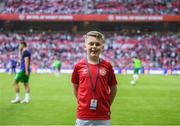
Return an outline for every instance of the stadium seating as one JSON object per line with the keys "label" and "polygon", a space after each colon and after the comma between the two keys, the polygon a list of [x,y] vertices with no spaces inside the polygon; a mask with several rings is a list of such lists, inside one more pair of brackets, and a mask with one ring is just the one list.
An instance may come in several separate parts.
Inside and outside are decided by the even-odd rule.
{"label": "stadium seating", "polygon": [[[132,68],[132,57],[137,56],[141,58],[144,68],[148,69],[149,68],[180,68],[179,58],[180,49],[180,45],[179,34],[170,32],[165,34],[161,33],[151,33],[131,35],[125,35],[118,33],[112,33],[106,32],[105,34],[106,38],[106,42],[105,51],[103,58],[107,59],[107,60],[111,61],[112,65],[117,68]],[[33,66],[40,68],[50,68],[53,61],[56,56],[60,57],[62,62],[62,68],[72,69],[75,63],[85,56],[84,47],[83,49],[83,44],[84,39],[82,34],[62,33],[47,33],[43,32],[35,33],[20,33],[16,32],[12,33],[8,32],[9,33],[0,33],[0,68],[6,68],[8,61],[12,56],[17,58],[18,44],[20,40],[24,39],[28,44],[28,46],[32,53],[32,58],[31,62]]]}
{"label": "stadium seating", "polygon": [[1,10],[0,8],[0,13],[18,13],[22,14],[26,13],[41,14],[41,13],[46,14],[98,14],[158,14],[163,15],[167,14],[174,15],[179,15],[180,13],[180,1],[178,0],[18,0],[3,0],[0,2]]}

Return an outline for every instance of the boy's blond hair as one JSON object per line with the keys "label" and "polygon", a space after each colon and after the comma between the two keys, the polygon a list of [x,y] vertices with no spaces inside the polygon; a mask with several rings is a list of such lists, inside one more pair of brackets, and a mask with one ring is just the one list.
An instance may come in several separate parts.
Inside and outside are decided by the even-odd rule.
{"label": "boy's blond hair", "polygon": [[85,43],[88,36],[92,36],[98,39],[99,40],[100,40],[104,43],[105,43],[105,39],[104,35],[100,32],[96,31],[89,31],[85,36]]}

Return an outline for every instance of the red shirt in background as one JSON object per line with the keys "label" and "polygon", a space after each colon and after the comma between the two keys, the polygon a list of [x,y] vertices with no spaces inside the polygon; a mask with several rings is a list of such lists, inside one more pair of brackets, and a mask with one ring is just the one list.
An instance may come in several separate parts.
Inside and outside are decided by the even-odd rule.
{"label": "red shirt in background", "polygon": [[[98,101],[96,110],[90,110],[90,102],[92,98],[93,100],[93,94],[92,87],[89,76],[88,72],[88,68],[86,64],[86,60],[84,59],[75,65],[74,71],[73,71],[71,80],[73,84],[79,85],[78,91],[78,95],[77,97],[78,101],[77,116],[78,119],[87,120],[109,120],[110,118],[110,89],[109,87],[117,84],[117,83],[113,69],[110,63],[104,60],[101,60],[100,65],[99,74],[96,86],[95,97]],[[93,84],[95,84],[97,73],[98,75],[98,64],[94,65],[92,64],[88,64],[92,78]]]}

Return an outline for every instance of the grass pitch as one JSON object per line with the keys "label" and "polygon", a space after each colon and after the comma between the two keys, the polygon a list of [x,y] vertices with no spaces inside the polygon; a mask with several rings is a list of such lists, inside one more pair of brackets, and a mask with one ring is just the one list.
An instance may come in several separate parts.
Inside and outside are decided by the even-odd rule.
{"label": "grass pitch", "polygon": [[[58,77],[48,74],[31,74],[30,80],[31,94],[31,102],[28,104],[11,104],[10,100],[14,98],[15,94],[12,84],[14,76],[13,75],[3,74],[1,72],[0,77],[0,125],[74,125],[75,123],[76,100],[73,95],[72,88],[70,80],[71,76],[70,74],[62,74]],[[118,92],[114,102],[111,109],[112,116],[111,123],[113,125],[176,125],[180,124],[180,76],[141,75],[139,80],[135,86],[131,86],[130,83],[132,76],[130,75],[117,75],[118,85]],[[21,90],[21,97],[24,98],[24,91],[23,86],[24,85],[20,84]]]}

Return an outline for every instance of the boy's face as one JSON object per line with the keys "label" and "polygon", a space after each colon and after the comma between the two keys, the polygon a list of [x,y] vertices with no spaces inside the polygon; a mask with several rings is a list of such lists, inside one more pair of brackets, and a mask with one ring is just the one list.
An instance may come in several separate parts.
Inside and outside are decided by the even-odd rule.
{"label": "boy's face", "polygon": [[88,36],[85,41],[85,50],[87,51],[87,55],[88,55],[92,57],[99,57],[100,53],[103,51],[104,47],[104,42],[103,44],[102,40],[98,40],[97,38],[92,36]]}

